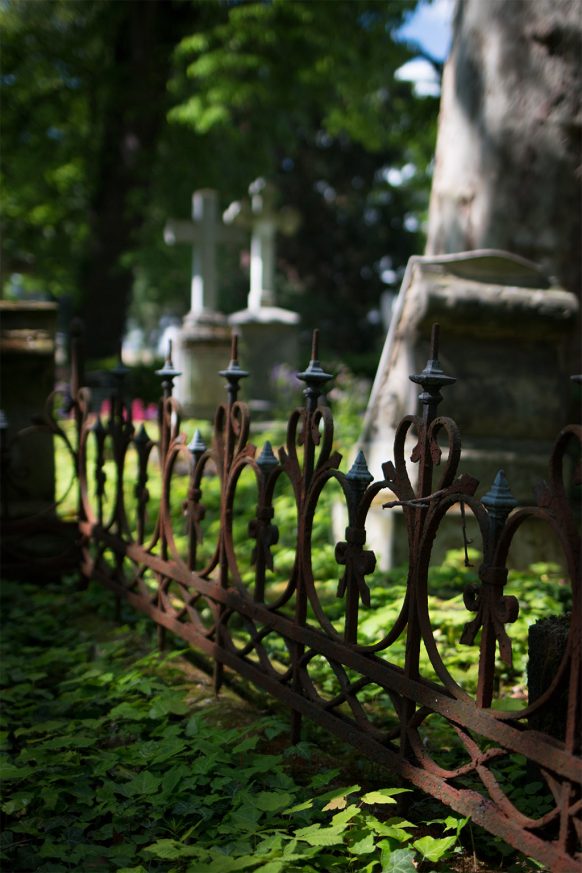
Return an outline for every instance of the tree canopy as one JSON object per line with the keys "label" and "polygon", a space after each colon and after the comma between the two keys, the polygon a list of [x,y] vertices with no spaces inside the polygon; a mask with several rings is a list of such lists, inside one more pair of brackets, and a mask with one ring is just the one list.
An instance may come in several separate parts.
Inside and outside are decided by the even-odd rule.
{"label": "tree canopy", "polygon": [[[302,219],[298,235],[278,241],[279,302],[297,307],[308,324],[330,325],[329,342],[341,349],[350,335],[353,351],[369,349],[380,293],[395,282],[410,253],[421,250],[419,225],[428,197],[428,173],[434,143],[437,100],[415,97],[411,84],[393,75],[414,53],[414,48],[393,38],[417,0],[337,0],[333,2],[191,2],[187,0],[104,0],[96,5],[77,0],[7,0],[0,10],[4,39],[2,70],[3,110],[3,285],[10,288],[17,273],[27,291],[71,296],[89,323],[90,352],[100,355],[111,353],[119,343],[129,307],[144,325],[153,324],[164,310],[182,314],[188,309],[188,252],[164,247],[161,230],[168,216],[188,217],[192,189],[216,187],[224,207],[244,194],[255,176],[268,176],[281,190],[281,202],[298,208]],[[247,280],[233,256],[222,265],[223,307],[228,311],[244,306]]]}

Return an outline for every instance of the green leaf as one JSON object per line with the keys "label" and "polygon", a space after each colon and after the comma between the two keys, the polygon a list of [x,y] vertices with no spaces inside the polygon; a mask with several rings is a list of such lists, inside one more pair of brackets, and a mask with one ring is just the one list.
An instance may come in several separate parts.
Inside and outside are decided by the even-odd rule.
{"label": "green leaf", "polygon": [[396,839],[399,842],[406,842],[411,839],[411,835],[407,832],[406,828],[416,828],[414,824],[405,821],[399,824],[391,824],[392,819],[387,822],[381,822],[372,816],[366,816],[366,825],[375,833],[380,836]]}
{"label": "green leaf", "polygon": [[186,724],[185,731],[185,736],[190,737],[197,735],[199,731],[199,716],[193,714],[188,720]]}
{"label": "green leaf", "polygon": [[277,792],[279,791],[267,792],[263,791],[254,797],[254,803],[257,808],[263,811],[273,812],[282,809],[287,806],[293,798],[292,795],[286,792]]}
{"label": "green leaf", "polygon": [[162,860],[173,860],[190,857],[194,857],[199,853],[199,849],[195,847],[185,845],[173,839],[162,839],[144,848],[144,851]]}
{"label": "green leaf", "polygon": [[165,795],[166,794],[170,794],[179,784],[183,780],[187,778],[190,774],[190,770],[188,766],[184,764],[175,766],[165,773],[161,781],[161,787]]}
{"label": "green leaf", "polygon": [[130,867],[117,868],[117,873],[148,873],[148,871],[141,865],[138,866]]}
{"label": "green leaf", "polygon": [[312,808],[314,801],[312,798],[302,803],[296,805],[288,809],[284,810],[284,815],[289,815]]}
{"label": "green leaf", "polygon": [[360,814],[360,809],[354,803],[332,817],[332,825],[336,827],[344,826],[352,819]]}
{"label": "green leaf", "polygon": [[388,860],[384,863],[381,873],[416,873],[416,867],[414,863],[414,853],[408,849],[398,849],[390,853]]}
{"label": "green leaf", "polygon": [[392,789],[382,789],[369,792],[362,796],[361,801],[366,804],[387,804],[396,803],[392,796],[403,793],[410,792],[410,789],[398,788],[394,788]]}
{"label": "green leaf", "polygon": [[426,824],[440,824],[444,825],[444,831],[454,831],[458,836],[462,830],[470,820],[470,817],[463,818],[459,819],[454,816],[447,816],[446,818],[433,820],[426,822]]}
{"label": "green leaf", "polygon": [[150,765],[164,762],[182,753],[187,747],[186,742],[176,737],[171,737],[156,744],[155,752],[149,756],[148,761]]}
{"label": "green leaf", "polygon": [[261,811],[252,806],[246,806],[245,808],[239,809],[232,813],[226,825],[218,829],[224,834],[230,836],[233,830],[254,834],[257,830],[258,823]]}
{"label": "green leaf", "polygon": [[367,854],[374,851],[375,847],[374,837],[372,833],[365,836],[365,837],[348,847],[348,851],[352,854],[356,855]]}
{"label": "green leaf", "polygon": [[244,739],[233,748],[233,752],[239,754],[250,750],[254,750],[259,741],[259,736],[255,735]]}
{"label": "green leaf", "polygon": [[313,825],[300,829],[294,832],[294,837],[300,840],[304,841],[313,846],[322,846],[335,845],[343,842],[344,828],[328,827],[330,828],[323,828],[318,824]]}
{"label": "green leaf", "polygon": [[32,795],[19,794],[14,796],[12,799],[4,803],[0,807],[5,814],[10,815],[25,810],[34,798]]}
{"label": "green leaf", "polygon": [[322,808],[325,811],[337,809],[342,809],[346,807],[347,803],[346,799],[348,795],[357,791],[361,790],[359,785],[353,785],[348,787],[336,790],[325,795],[326,798],[330,798],[328,803]]}
{"label": "green leaf", "polygon": [[161,778],[152,774],[147,771],[144,771],[129,782],[117,787],[117,791],[128,797],[140,795],[148,795],[155,794],[159,789],[161,782]]}
{"label": "green leaf", "polygon": [[35,768],[29,766],[19,767],[13,764],[6,762],[0,762],[0,781],[10,781],[23,779],[34,773]]}
{"label": "green leaf", "polygon": [[184,715],[189,711],[189,707],[183,698],[183,693],[178,693],[170,691],[157,697],[154,701],[148,712],[148,717],[152,719],[161,719],[170,714],[179,715]]}
{"label": "green leaf", "polygon": [[15,729],[14,734],[15,737],[28,736],[40,733],[52,733],[66,729],[70,729],[70,723],[63,720],[54,720],[52,721],[47,721],[24,728]]}
{"label": "green leaf", "polygon": [[113,708],[110,712],[110,717],[114,719],[125,719],[139,721],[148,718],[148,712],[143,708],[124,702]]}
{"label": "green leaf", "polygon": [[35,746],[35,751],[57,750],[71,748],[88,748],[95,745],[95,736],[71,735],[64,735],[47,740]]}
{"label": "green leaf", "polygon": [[436,863],[448,852],[454,847],[457,841],[457,835],[441,838],[434,838],[428,835],[413,842],[414,848],[426,859],[432,862]]}
{"label": "green leaf", "polygon": [[253,854],[246,854],[236,858],[228,855],[220,854],[212,862],[203,864],[196,862],[188,867],[188,873],[235,873],[239,871],[255,869],[262,864],[263,859]]}
{"label": "green leaf", "polygon": [[332,769],[316,775],[310,781],[310,786],[314,791],[325,785],[329,784],[340,773],[340,769]]}

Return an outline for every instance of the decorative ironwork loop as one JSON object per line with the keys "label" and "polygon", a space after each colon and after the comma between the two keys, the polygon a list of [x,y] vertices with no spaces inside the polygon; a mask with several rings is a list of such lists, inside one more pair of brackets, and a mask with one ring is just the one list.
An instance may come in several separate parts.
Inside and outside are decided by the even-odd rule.
{"label": "decorative ironwork loop", "polygon": [[503,567],[490,567],[482,570],[480,574],[481,582],[480,586],[472,584],[467,586],[463,594],[463,598],[466,608],[472,612],[476,612],[476,617],[465,625],[460,640],[464,645],[473,645],[481,628],[490,626],[499,645],[500,657],[508,667],[513,667],[512,643],[505,629],[505,625],[516,621],[519,614],[519,601],[515,596],[502,593],[507,580],[508,570]]}
{"label": "decorative ironwork loop", "polygon": [[349,526],[345,530],[346,541],[337,543],[335,550],[335,557],[338,564],[347,567],[339,582],[337,590],[337,597],[342,598],[345,594],[350,584],[354,584],[360,595],[362,602],[365,606],[370,607],[370,590],[365,580],[365,576],[373,572],[376,566],[376,557],[373,551],[362,548],[365,543],[366,535],[366,530]]}

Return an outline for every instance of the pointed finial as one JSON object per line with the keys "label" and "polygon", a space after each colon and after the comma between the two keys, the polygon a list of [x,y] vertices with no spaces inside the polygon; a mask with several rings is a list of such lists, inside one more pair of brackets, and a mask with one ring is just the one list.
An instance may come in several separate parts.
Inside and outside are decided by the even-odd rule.
{"label": "pointed finial", "polygon": [[148,434],[143,423],[143,421],[137,433],[133,438],[133,441],[137,448],[144,447],[148,445],[150,441],[149,435]]}
{"label": "pointed finial", "polygon": [[363,451],[360,449],[346,477],[351,482],[359,485],[365,488],[369,483],[373,481],[373,476],[369,471]]}
{"label": "pointed finial", "polygon": [[519,504],[512,493],[507,479],[503,469],[499,469],[492,485],[488,492],[483,497],[481,502],[490,510],[497,512],[503,512],[507,515],[514,508]]}
{"label": "pointed finial", "polygon": [[329,374],[323,370],[318,359],[319,335],[319,329],[315,328],[313,332],[312,339],[311,359],[307,368],[302,372],[297,374],[297,378],[306,383],[306,387],[303,392],[308,401],[311,405],[315,406],[317,399],[323,392],[323,387],[330,379],[334,378],[333,374]]}
{"label": "pointed finial", "polygon": [[518,502],[513,495],[503,469],[499,469],[491,487],[480,502],[485,506],[493,524],[495,538],[503,526],[509,514],[518,504]]}
{"label": "pointed finial", "polygon": [[238,334],[233,331],[231,339],[231,359],[226,369],[219,371],[219,375],[227,380],[227,384],[226,389],[228,393],[230,403],[234,403],[237,398],[239,387],[239,381],[244,378],[248,377],[249,373],[241,368],[238,361]]}
{"label": "pointed finial", "polygon": [[264,475],[267,475],[280,464],[279,463],[272,450],[271,442],[265,441],[263,448],[256,462],[258,467],[260,468]]}
{"label": "pointed finial", "polygon": [[202,437],[199,429],[196,429],[192,438],[190,442],[187,447],[189,452],[194,456],[201,455],[206,451],[207,447]]}
{"label": "pointed finial", "polygon": [[183,374],[175,368],[172,359],[172,340],[168,339],[168,350],[163,367],[154,373],[162,378],[162,384],[163,392],[165,397],[170,397],[172,393],[174,379]]}
{"label": "pointed finial", "polygon": [[374,478],[369,471],[363,451],[360,449],[346,477],[351,490],[351,499],[357,503],[367,488]]}
{"label": "pointed finial", "polygon": [[457,378],[446,375],[443,371],[438,358],[440,331],[439,323],[433,323],[431,337],[431,356],[421,374],[409,375],[410,380],[421,385],[424,390],[419,396],[420,401],[433,411],[442,399],[439,389],[455,382]]}

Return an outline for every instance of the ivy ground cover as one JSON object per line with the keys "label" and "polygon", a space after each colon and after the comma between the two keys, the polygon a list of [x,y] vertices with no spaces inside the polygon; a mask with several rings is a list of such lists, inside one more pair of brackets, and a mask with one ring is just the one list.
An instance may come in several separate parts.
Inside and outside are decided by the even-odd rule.
{"label": "ivy ground cover", "polygon": [[72,579],[52,586],[3,583],[2,683],[2,869],[54,873],[69,871],[119,871],[123,873],[224,873],[241,870],[274,873],[301,871],[364,871],[370,873],[491,869],[461,850],[458,838],[466,820],[444,815],[428,824],[404,811],[412,793],[377,771],[329,769],[331,759],[308,742],[284,753],[280,735],[287,732],[287,720],[244,707],[229,713],[229,704],[214,704],[203,681],[196,697],[180,651],[163,656],[152,651],[141,619],[131,627],[104,619],[113,612],[107,593],[98,588],[80,593]]}

